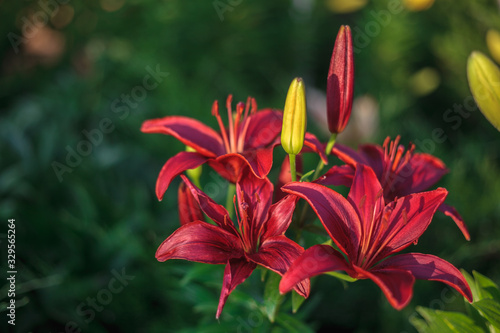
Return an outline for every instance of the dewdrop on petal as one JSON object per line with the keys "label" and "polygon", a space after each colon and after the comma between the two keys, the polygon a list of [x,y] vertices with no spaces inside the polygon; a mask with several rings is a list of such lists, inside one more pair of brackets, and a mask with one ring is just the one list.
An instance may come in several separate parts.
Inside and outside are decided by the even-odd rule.
{"label": "dewdrop on petal", "polygon": [[480,52],[474,50],[468,58],[467,69],[468,82],[473,96],[480,110],[487,119],[496,129],[500,131],[500,69],[486,56]]}

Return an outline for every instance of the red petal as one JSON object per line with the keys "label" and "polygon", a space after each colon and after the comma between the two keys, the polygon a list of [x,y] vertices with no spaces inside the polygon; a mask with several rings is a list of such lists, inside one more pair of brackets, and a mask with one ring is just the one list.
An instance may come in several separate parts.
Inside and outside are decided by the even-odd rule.
{"label": "red petal", "polygon": [[221,137],[216,131],[195,119],[179,116],[169,116],[164,118],[148,120],[142,124],[141,131],[147,133],[159,133],[173,136],[186,145],[191,147],[200,153],[208,157],[214,157],[225,153],[225,149]]}
{"label": "red petal", "polygon": [[238,207],[240,215],[241,216],[247,215],[252,234],[252,240],[256,242],[259,236],[262,224],[266,221],[268,212],[271,205],[273,192],[273,185],[267,178],[261,179],[256,177],[247,168],[240,180],[236,185],[236,192],[239,204]]}
{"label": "red petal", "polygon": [[283,117],[282,112],[274,110],[267,109],[261,110],[252,115],[248,119],[249,123],[245,139],[244,150],[252,150],[258,148],[263,148],[273,144],[276,138],[280,135],[282,127],[282,119]]}
{"label": "red petal", "polygon": [[466,280],[458,269],[448,262],[438,257],[432,255],[417,253],[408,253],[394,256],[385,260],[376,267],[384,269],[389,267],[402,269],[410,271],[416,279],[420,279],[444,282],[458,291],[470,302],[472,302],[472,293]]}
{"label": "red petal", "polygon": [[389,219],[387,229],[381,239],[387,244],[377,258],[381,259],[391,254],[399,251],[405,248],[418,239],[427,228],[431,221],[435,212],[445,199],[448,192],[444,188],[439,188],[433,191],[419,193],[405,196],[390,204],[393,209]]}
{"label": "red petal", "polygon": [[265,178],[271,170],[273,161],[273,147],[270,147],[256,150],[248,151],[241,154],[237,153],[226,154],[219,157],[214,160],[209,160],[209,165],[224,178],[233,183],[237,182],[247,165],[257,178]]}
{"label": "red petal", "polygon": [[222,206],[218,204],[203,192],[194,185],[192,183],[188,178],[181,174],[183,180],[190,190],[194,198],[198,204],[205,214],[222,228],[231,233],[235,235],[238,235],[233,223],[229,216],[227,210]]}
{"label": "red petal", "polygon": [[374,223],[379,223],[379,220],[375,219],[381,212],[385,206],[383,196],[383,190],[373,170],[369,167],[359,163],[356,168],[356,172],[354,178],[348,197],[348,199],[353,207],[357,209],[362,226],[362,242],[369,244],[369,239],[364,237],[370,237],[370,231],[375,229]]}
{"label": "red petal", "polygon": [[183,181],[179,186],[178,193],[178,209],[180,224],[183,225],[195,221],[205,221],[204,216],[199,204],[187,186]]}
{"label": "red petal", "polygon": [[341,254],[335,250],[331,246],[323,245],[315,245],[308,249],[299,257],[294,261],[281,280],[279,288],[281,293],[285,293],[291,290],[297,283],[314,276],[327,272],[341,270],[351,272],[349,265]]}
{"label": "red petal", "polygon": [[365,164],[366,166],[367,162],[366,161],[361,154],[351,148],[338,143],[335,143],[335,144],[332,149],[331,153],[336,156],[341,160],[346,163],[354,167],[359,163]]}
{"label": "red petal", "polygon": [[217,320],[220,316],[222,311],[228,297],[231,292],[248,277],[252,273],[256,266],[254,263],[246,261],[246,259],[232,259],[228,261],[225,269],[224,274],[223,284],[220,297],[217,311],[216,316]]}
{"label": "red petal", "polygon": [[[284,236],[276,236],[267,239],[262,243],[257,253],[247,255],[250,260],[275,272],[283,276],[287,271],[292,263],[304,252],[304,249],[296,243]],[[310,289],[310,280],[303,278],[298,285],[295,286],[295,290],[303,297],[308,297]]]}
{"label": "red petal", "polygon": [[192,152],[187,152],[183,151],[174,156],[167,160],[167,161],[162,168],[157,179],[156,186],[156,194],[159,200],[161,201],[173,178],[174,178],[181,173],[186,170],[198,167],[207,161],[207,158],[202,155],[198,153]]}
{"label": "red petal", "polygon": [[334,166],[329,170],[322,176],[313,182],[323,185],[329,185],[338,186],[343,185],[349,187],[351,187],[355,172],[355,168],[348,164],[340,166]]}
{"label": "red petal", "polygon": [[311,205],[314,210],[332,239],[339,248],[343,252],[350,258],[356,258],[360,241],[361,227],[358,215],[353,207],[346,199],[336,192],[324,186],[312,183],[302,183],[294,182],[281,187],[285,192],[294,194],[304,199]]}
{"label": "red petal", "polygon": [[369,166],[374,170],[376,175],[378,179],[381,179],[384,168],[384,152],[380,146],[371,144],[366,144],[359,147],[359,155],[362,159],[359,162]]}
{"label": "red petal", "polygon": [[367,271],[355,266],[356,272],[361,275],[374,281],[382,290],[389,302],[395,309],[400,310],[406,306],[411,300],[413,292],[413,287],[415,280],[414,276],[408,271],[396,268],[386,268]]}
{"label": "red petal", "polygon": [[398,183],[392,191],[397,196],[403,196],[408,194],[421,192],[426,190],[442,178],[448,171],[444,163],[439,159],[431,155],[422,153],[413,154],[407,165],[397,176]]}
{"label": "red petal", "polygon": [[323,144],[316,138],[316,136],[308,132],[305,133],[304,143],[304,147],[301,152],[306,152],[311,151],[317,153],[320,157],[325,165],[328,164],[328,159],[325,153],[325,149]]}
{"label": "red petal", "polygon": [[446,215],[452,218],[456,224],[462,232],[465,238],[469,241],[470,239],[470,235],[466,226],[462,218],[455,208],[444,203],[440,205],[438,209],[444,213]]}
{"label": "red petal", "polygon": [[263,234],[261,239],[265,239],[269,237],[281,235],[285,233],[291,223],[294,211],[298,197],[294,195],[286,195],[283,199],[272,205],[269,210],[268,220],[265,222]]}
{"label": "red petal", "polygon": [[190,261],[213,264],[225,264],[228,259],[241,257],[244,255],[239,238],[231,233],[217,226],[200,221],[195,221],[180,227],[160,245],[156,253],[157,260],[164,261],[171,259],[182,259]]}

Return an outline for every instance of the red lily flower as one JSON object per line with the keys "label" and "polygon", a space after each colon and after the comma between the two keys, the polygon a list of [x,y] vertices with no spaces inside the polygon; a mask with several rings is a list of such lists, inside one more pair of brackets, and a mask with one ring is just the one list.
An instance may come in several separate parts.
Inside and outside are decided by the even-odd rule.
{"label": "red lily flower", "polygon": [[328,271],[343,270],[351,277],[359,279],[371,279],[381,288],[391,305],[398,310],[409,304],[415,279],[421,279],[441,281],[456,289],[472,303],[472,293],[463,275],[450,263],[433,255],[414,253],[401,254],[388,257],[416,242],[429,225],[435,212],[447,195],[447,191],[442,188],[427,192],[411,194],[390,202],[386,205],[382,194],[383,190],[373,170],[361,164],[357,165],[351,189],[347,199],[331,189],[315,183],[289,183],[282,188],[285,192],[296,195],[308,201],[318,216],[329,235],[345,257],[331,246],[325,245],[316,245],[306,250],[292,265],[280,282],[280,293],[288,292],[296,283],[305,279]]}
{"label": "red lily flower", "polygon": [[[363,164],[372,168],[382,186],[385,200],[391,201],[398,197],[426,190],[437,182],[448,170],[441,160],[429,154],[423,153],[414,153],[415,147],[412,143],[406,153],[403,145],[398,145],[401,136],[397,136],[393,142],[387,137],[382,147],[370,144],[362,145],[357,152],[345,146],[336,143],[331,152],[344,161],[347,165],[332,167],[324,176],[317,180],[317,183],[325,185],[341,185],[350,186],[355,172],[356,165]],[[470,241],[470,235],[462,218],[455,208],[443,203],[438,209],[454,220],[466,239]]]}
{"label": "red lily flower", "polygon": [[[147,120],[142,124],[141,131],[148,133],[160,133],[173,136],[196,151],[194,152],[181,152],[169,159],[165,164],[160,172],[156,185],[156,193],[159,200],[161,200],[172,179],[187,169],[195,168],[207,162],[217,172],[224,178],[233,183],[237,182],[243,170],[248,166],[254,175],[259,178],[266,177],[272,166],[273,148],[280,143],[280,134],[282,126],[282,112],[276,110],[266,109],[257,111],[255,99],[249,97],[246,104],[238,102],[234,119],[231,107],[232,95],[229,95],[226,102],[228,115],[228,127],[226,128],[219,113],[218,104],[216,100],[212,107],[212,113],[217,119],[220,129],[220,133],[194,119],[181,116],[169,116],[158,119]],[[306,138],[305,145],[319,154],[326,163],[327,159],[318,140],[310,133]]]}
{"label": "red lily flower", "polygon": [[[236,184],[238,208],[239,214],[237,229],[233,223],[226,209],[219,205],[191,183],[185,176],[181,176],[193,195],[196,201],[206,215],[215,222],[216,225],[197,220],[183,225],[164,241],[159,247],[156,253],[156,258],[160,261],[165,261],[171,259],[179,259],[212,264],[226,264],[224,279],[216,317],[219,318],[229,294],[252,273],[258,264],[283,276],[290,265],[304,250],[301,246],[287,238],[284,233],[290,224],[297,199],[295,196],[288,195],[275,204],[271,205],[273,186],[268,179],[257,179],[251,172],[247,172],[240,182]],[[299,282],[295,289],[300,295],[307,297],[309,292],[309,280]]]}
{"label": "red lily flower", "polygon": [[181,182],[179,186],[178,193],[178,211],[180,223],[182,226],[193,221],[205,221],[203,213],[200,206],[195,197],[185,183]]}

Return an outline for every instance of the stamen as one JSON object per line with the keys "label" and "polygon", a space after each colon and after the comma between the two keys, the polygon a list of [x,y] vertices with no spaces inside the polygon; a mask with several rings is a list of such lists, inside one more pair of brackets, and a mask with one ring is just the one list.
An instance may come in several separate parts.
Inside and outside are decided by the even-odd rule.
{"label": "stamen", "polygon": [[244,149],[245,138],[249,125],[248,116],[248,112],[250,108],[250,103],[252,107],[251,112],[251,114],[255,114],[257,108],[256,103],[254,98],[250,97],[248,97],[247,102],[245,113],[243,120],[243,128],[238,137],[237,151],[241,153]]}
{"label": "stamen", "polygon": [[230,147],[226,131],[218,110],[218,102],[217,100],[213,102],[212,109],[212,115],[215,116],[218,122],[223,140],[225,148],[226,148],[226,152],[230,152]]}
{"label": "stamen", "polygon": [[243,113],[244,108],[244,104],[242,102],[238,102],[236,109],[236,114],[234,126],[234,132],[235,138],[238,138],[239,123],[240,123],[241,116]]}
{"label": "stamen", "polygon": [[236,146],[234,132],[234,127],[232,111],[231,105],[232,101],[232,95],[229,95],[226,101],[226,104],[228,116],[228,120],[229,124],[228,123],[229,138],[230,142],[231,152],[236,152]]}

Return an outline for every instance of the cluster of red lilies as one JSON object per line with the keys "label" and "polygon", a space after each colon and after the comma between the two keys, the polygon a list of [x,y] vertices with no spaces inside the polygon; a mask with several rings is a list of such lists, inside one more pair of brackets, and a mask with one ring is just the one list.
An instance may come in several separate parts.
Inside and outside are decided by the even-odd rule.
{"label": "cluster of red lilies", "polygon": [[[281,275],[280,292],[285,293],[292,289],[306,298],[310,291],[309,277],[332,271],[343,271],[355,279],[371,279],[379,286],[392,306],[399,310],[410,302],[415,279],[442,281],[455,289],[472,302],[470,288],[460,271],[447,261],[429,254],[409,253],[394,255],[417,241],[427,228],[438,209],[451,217],[468,240],[469,234],[463,220],[454,208],[444,203],[448,192],[443,187],[427,191],[448,171],[442,161],[428,154],[414,152],[414,145],[407,149],[399,143],[399,137],[392,141],[388,138],[382,146],[369,144],[361,146],[357,152],[334,142],[335,135],[343,131],[350,117],[353,94],[354,71],[351,34],[348,26],[342,26],[336,40],[327,80],[327,116],[332,139],[325,145],[312,134],[302,131],[286,130],[294,136],[285,144],[281,130],[300,120],[299,107],[285,109],[285,122],[282,111],[268,109],[258,110],[255,100],[251,98],[232,109],[232,95],[227,98],[227,125],[223,122],[217,101],[212,105],[212,115],[216,117],[220,128],[219,132],[194,119],[181,116],[170,116],[146,121],[142,126],[142,132],[172,135],[190,148],[168,159],[160,172],[156,186],[156,194],[160,201],[173,179],[185,171],[207,164],[235,187],[235,195],[231,197],[235,210],[235,217],[224,207],[213,200],[184,175],[179,190],[179,217],[182,225],[160,245],[156,253],[157,260],[181,259],[204,263],[225,265],[223,284],[216,316],[218,318],[230,293],[249,276],[258,264]],[[306,249],[284,235],[290,225],[299,197],[304,199],[314,211],[333,242],[333,246],[319,244]],[[310,151],[320,156],[320,164],[313,181],[291,181],[296,168],[287,157],[283,163],[278,183],[275,187],[267,177],[273,165],[273,148],[278,145],[289,146],[299,141],[299,154]],[[346,164],[332,167],[323,176],[317,176],[331,154],[335,155]],[[326,185],[344,185],[350,187],[347,199]],[[300,94],[292,97],[291,101],[300,100]]]}

